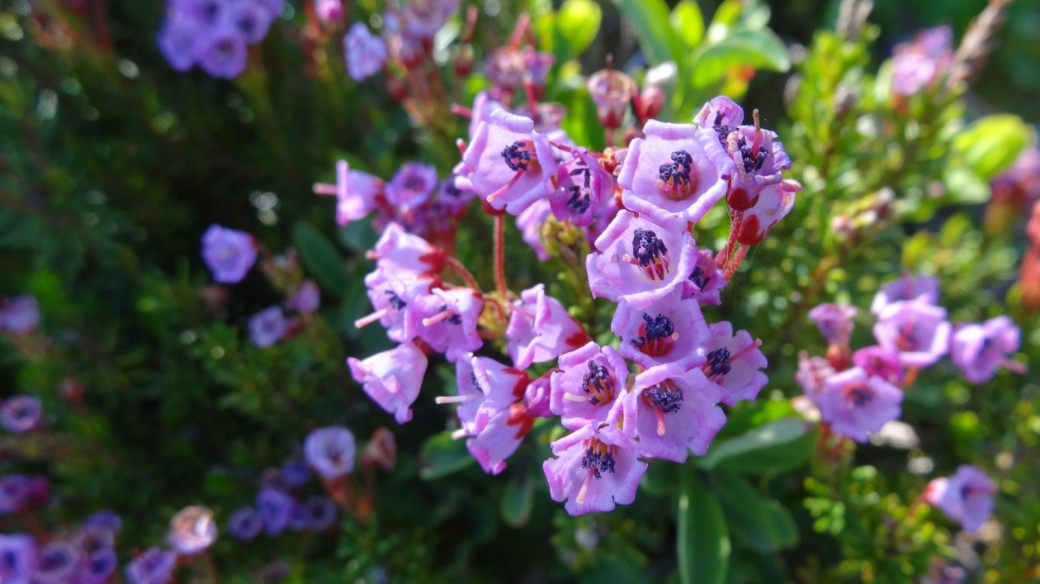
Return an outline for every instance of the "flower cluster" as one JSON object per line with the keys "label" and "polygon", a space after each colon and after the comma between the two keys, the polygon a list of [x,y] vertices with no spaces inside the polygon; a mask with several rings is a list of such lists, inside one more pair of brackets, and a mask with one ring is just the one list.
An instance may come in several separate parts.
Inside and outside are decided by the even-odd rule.
{"label": "flower cluster", "polygon": [[400,4],[392,4],[382,15],[383,28],[381,37],[373,35],[365,24],[357,22],[352,25],[344,39],[344,44],[348,73],[356,82],[366,79],[383,69],[389,60],[398,71],[412,72],[423,67],[432,57],[433,37],[456,9],[458,0],[411,0]]}
{"label": "flower cluster", "polygon": [[1021,373],[1025,366],[1009,358],[1019,349],[1019,330],[1009,318],[1002,316],[977,324],[950,324],[946,309],[938,305],[940,285],[935,277],[905,275],[882,286],[873,299],[870,311],[878,318],[872,332],[878,344],[851,351],[850,341],[857,309],[851,306],[824,304],[816,307],[809,314],[829,343],[826,359],[801,353],[796,380],[819,410],[821,419],[833,433],[862,443],[886,423],[900,417],[904,390],[914,383],[920,369],[933,365],[948,353],[967,380],[975,384],[988,381],[1002,366]]}
{"label": "flower cluster", "polygon": [[[116,537],[121,527],[119,516],[107,511],[102,511],[89,517],[67,537],[55,539],[42,532],[39,536],[24,534],[0,535],[0,582],[20,582],[102,584],[109,581],[118,567],[118,559],[115,550]],[[139,581],[131,580],[131,584],[145,584]]]}
{"label": "flower cluster", "polygon": [[931,86],[948,72],[954,58],[952,43],[953,39],[952,29],[947,25],[919,32],[911,43],[900,43],[893,49],[891,86],[894,93],[903,96],[913,95]]}
{"label": "flower cluster", "polygon": [[[470,273],[443,248],[417,234],[417,224],[397,221],[408,206],[380,204],[391,186],[352,171],[341,161],[338,185],[317,185],[316,192],[336,194],[350,221],[374,211],[387,224],[369,257],[377,264],[365,280],[374,312],[356,323],[360,327],[379,321],[398,347],[365,359],[347,358],[350,370],[365,392],[400,423],[408,422],[432,353],[440,353],[455,366],[457,395],[437,397],[438,403],[458,403],[459,429],[455,432],[487,473],[500,473],[538,417],[558,416],[571,434],[551,444],[554,457],[543,464],[552,496],[572,514],[612,510],[616,504],[632,503],[648,457],[684,462],[690,451],[702,455],[727,419],[720,406],[753,399],[767,382],[760,342],[726,322],[706,323],[700,305],[721,303],[720,293],[747,252],[790,210],[800,185],[781,176],[791,163],[775,133],[744,122],[742,108],[723,96],[705,105],[693,124],[669,124],[647,119],[627,148],[593,152],[574,144],[559,126],[561,116],[541,118],[534,93],[527,104],[513,111],[489,94],[479,94],[472,110],[468,144],[460,143],[464,155],[449,180],[470,199],[479,196],[495,224],[495,292],[484,293]],[[508,290],[502,261],[504,215],[515,215],[526,240],[541,257],[548,255],[541,235],[548,221],[581,233],[593,250],[583,258],[589,294],[617,304],[610,328],[617,340],[605,345],[593,342],[585,326],[539,284],[515,294]],[[697,246],[691,227],[724,198],[733,224],[726,248],[717,254]],[[476,353],[485,348],[485,339],[501,339],[509,363]],[[557,366],[538,376],[526,371],[533,365],[555,362]],[[635,103],[637,92],[614,98]],[[500,81],[498,98],[508,95]]]}
{"label": "flower cluster", "polygon": [[248,55],[247,45],[259,42],[265,37],[272,22],[281,14],[284,0],[168,0],[167,17],[159,34],[158,43],[162,52],[172,67],[179,71],[186,71],[196,65],[213,77],[235,78],[245,70]]}

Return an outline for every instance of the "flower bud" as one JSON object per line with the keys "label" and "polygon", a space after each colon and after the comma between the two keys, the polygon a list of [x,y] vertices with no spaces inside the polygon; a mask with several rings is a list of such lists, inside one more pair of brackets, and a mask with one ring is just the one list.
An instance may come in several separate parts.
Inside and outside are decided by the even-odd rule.
{"label": "flower bud", "polygon": [[596,105],[598,118],[601,124],[610,129],[619,128],[623,123],[625,112],[631,100],[635,97],[637,89],[634,81],[628,76],[612,69],[604,69],[592,75],[587,82],[587,86],[590,96]]}

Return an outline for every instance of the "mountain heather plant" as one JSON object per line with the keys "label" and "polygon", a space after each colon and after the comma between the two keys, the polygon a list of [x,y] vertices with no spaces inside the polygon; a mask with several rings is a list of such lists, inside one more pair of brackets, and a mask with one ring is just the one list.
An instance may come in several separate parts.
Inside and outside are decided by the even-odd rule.
{"label": "mountain heather plant", "polygon": [[17,0],[0,11],[0,207],[0,582],[73,584],[207,582],[671,582],[705,584],[795,582],[959,583],[1040,581],[1040,390],[1031,371],[1040,355],[1040,160],[1025,64],[1035,70],[1035,6],[1009,0],[895,3],[852,0],[770,8],[758,0],[499,1],[170,0],[162,6],[128,0]]}

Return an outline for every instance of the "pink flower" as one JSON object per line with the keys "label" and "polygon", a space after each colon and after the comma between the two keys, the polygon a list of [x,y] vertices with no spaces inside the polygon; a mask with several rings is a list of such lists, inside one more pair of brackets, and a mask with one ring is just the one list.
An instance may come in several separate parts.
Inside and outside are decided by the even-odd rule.
{"label": "pink flower", "polygon": [[795,379],[807,397],[815,403],[823,393],[828,391],[824,381],[836,372],[826,359],[815,356],[811,356],[803,350],[799,355],[798,370],[795,375]]}
{"label": "pink flower", "polygon": [[711,250],[698,250],[694,247],[696,252],[693,256],[693,264],[689,276],[682,284],[682,300],[692,299],[701,304],[719,305],[721,301],[721,292],[727,284],[723,271],[716,266]]}
{"label": "pink flower", "polygon": [[735,164],[735,173],[732,178],[731,189],[743,189],[749,199],[753,200],[766,186],[778,183],[782,180],[782,171],[790,168],[791,162],[775,132],[752,126],[743,125],[735,128],[726,135],[724,144],[727,152]]}
{"label": "pink flower", "polygon": [[738,242],[745,245],[756,245],[760,243],[771,228],[780,220],[788,214],[795,204],[796,195],[802,188],[798,182],[791,180],[786,180],[764,187],[760,192],[756,201],[752,207],[743,212],[743,216],[737,238]]}
{"label": "pink flower", "polygon": [[534,250],[539,260],[544,262],[549,260],[551,256],[545,249],[541,237],[541,231],[543,226],[552,213],[551,206],[549,200],[543,198],[534,202],[518,215],[516,219],[516,226],[521,232],[522,239]]}
{"label": "pink flower", "polygon": [[1005,316],[1000,316],[979,324],[958,325],[952,335],[950,351],[951,357],[955,365],[962,370],[965,379],[973,383],[982,383],[992,378],[1001,366],[1008,367],[1020,373],[1024,372],[1024,366],[1011,360],[1010,356],[1020,349],[1020,331],[1011,319]]}
{"label": "pink flower", "polygon": [[632,308],[624,298],[619,303],[611,323],[611,330],[621,338],[620,351],[621,355],[645,367],[676,361],[688,365],[704,361],[705,355],[701,347],[709,336],[709,331],[700,310],[698,303],[692,300],[681,300],[681,290],[676,290],[644,308]]}
{"label": "pink flower", "polygon": [[691,124],[669,124],[650,119],[644,127],[645,138],[633,140],[617,180],[618,184],[623,187],[622,202],[626,208],[662,221],[670,221],[675,217],[692,222],[698,222],[716,202],[726,194],[728,178],[735,174],[734,163],[710,130],[699,130]]}
{"label": "pink flower", "polygon": [[480,407],[481,412],[478,416],[477,432],[482,428],[480,420],[486,420],[495,414],[505,409],[523,397],[530,380],[528,374],[521,370],[507,366],[485,357],[474,357],[472,361],[473,377],[478,387],[484,394],[485,398]]}
{"label": "pink flower", "polygon": [[356,442],[353,434],[346,428],[338,426],[313,429],[308,435],[304,443],[304,455],[308,463],[318,474],[327,479],[334,479],[348,474],[353,470],[356,453]]}
{"label": "pink flower", "polygon": [[849,345],[855,324],[852,320],[858,312],[854,306],[825,303],[814,307],[808,314],[809,318],[815,322],[823,335],[830,344],[845,347]]}
{"label": "pink flower", "polygon": [[342,0],[316,0],[315,5],[315,10],[318,17],[322,22],[332,22],[341,20],[343,16]]}
{"label": "pink flower", "polygon": [[864,370],[857,366],[829,376],[824,382],[825,390],[814,399],[820,410],[822,420],[831,424],[833,432],[861,443],[867,442],[868,434],[878,432],[886,422],[897,419],[901,413],[900,405],[904,394],[897,388],[879,377],[869,377]]}
{"label": "pink flower", "polygon": [[706,361],[701,367],[707,378],[719,386],[723,393],[721,402],[731,406],[742,400],[753,401],[768,381],[768,377],[760,370],[768,366],[767,360],[759,348],[761,342],[753,339],[747,331],[738,331],[734,336],[731,322],[723,321],[708,325],[709,338],[703,344]]}
{"label": "pink flower", "polygon": [[900,362],[906,367],[926,367],[932,365],[947,353],[951,326],[946,320],[946,309],[926,303],[922,297],[915,300],[900,302],[888,305],[879,313],[873,332],[881,347],[897,354]]}
{"label": "pink flower", "polygon": [[434,288],[431,295],[418,296],[413,302],[414,306],[412,313],[415,322],[409,327],[406,319],[405,338],[419,337],[435,351],[444,353],[448,361],[455,362],[462,355],[478,349],[484,344],[477,333],[478,320],[483,307],[483,300],[480,293],[468,288],[452,288],[448,290]]}
{"label": "pink flower", "polygon": [[939,282],[937,278],[929,276],[912,276],[906,275],[898,279],[891,281],[881,286],[874,298],[871,305],[871,312],[877,315],[888,305],[898,302],[919,299],[926,304],[937,304],[939,299]]}
{"label": "pink flower", "polygon": [[180,555],[197,555],[212,545],[217,536],[217,528],[212,511],[204,507],[196,506],[189,506],[177,513],[171,520],[168,535],[168,540],[172,548]]}
{"label": "pink flower", "polygon": [[567,352],[582,346],[590,340],[582,325],[569,315],[565,307],[557,300],[545,294],[543,283],[521,292],[521,300],[512,302],[514,309],[511,314],[505,334],[507,342],[507,353],[513,361],[515,367],[525,369],[533,363],[540,363],[552,360]]}
{"label": "pink flower", "polygon": [[621,211],[595,242],[596,251],[587,255],[586,264],[590,288],[594,297],[604,297],[616,302],[625,299],[631,308],[641,308],[661,299],[683,285],[692,272],[697,249],[685,225],[673,219],[668,221],[652,221],[628,211]]}
{"label": "pink flower", "polygon": [[394,415],[398,423],[405,423],[413,417],[409,406],[414,402],[418,395],[427,364],[427,359],[421,350],[410,344],[401,344],[397,348],[374,355],[362,361],[351,357],[347,359],[354,380],[362,384],[364,391],[386,411]]}
{"label": "pink flower", "polygon": [[691,449],[697,455],[705,454],[715,435],[726,423],[726,416],[718,405],[724,394],[718,386],[708,380],[698,367],[687,371],[677,362],[649,368],[636,376],[632,391],[619,398],[617,407],[623,412],[623,430],[629,437],[637,437],[640,456],[665,459],[684,464]]}
{"label": "pink flower", "polygon": [[626,391],[628,372],[627,363],[616,350],[609,346],[601,347],[594,342],[590,342],[584,346],[560,357],[559,364],[560,369],[552,372],[551,378],[550,410],[555,414],[562,416],[561,422],[564,427],[575,430],[582,428],[591,421],[600,422],[605,420],[617,398]]}
{"label": "pink flower", "polygon": [[473,438],[467,439],[466,446],[471,454],[480,464],[486,473],[498,475],[506,466],[505,460],[514,453],[532,426],[535,419],[528,415],[523,404],[515,403],[491,417],[484,428]]}
{"label": "pink flower", "polygon": [[364,326],[376,320],[386,329],[388,338],[396,342],[409,342],[412,338],[408,334],[414,335],[414,308],[409,308],[417,298],[430,294],[431,287],[439,284],[439,279],[428,275],[415,276],[409,272],[402,273],[403,278],[395,276],[393,272],[377,268],[365,277],[367,293],[373,308],[373,313],[356,321],[355,326]]}
{"label": "pink flower", "polygon": [[528,415],[535,418],[553,418],[550,405],[551,399],[551,379],[549,374],[537,378],[531,381],[525,390],[523,400]]}
{"label": "pink flower", "polygon": [[953,476],[934,479],[929,483],[923,495],[924,500],[931,505],[938,507],[946,514],[960,523],[963,529],[969,532],[976,532],[994,512],[996,488],[991,479],[980,468],[970,465],[961,465]]}
{"label": "pink flower", "polygon": [[629,439],[615,426],[590,424],[552,443],[552,452],[556,457],[543,462],[543,467],[550,489],[552,500],[559,502],[566,501],[565,509],[572,516],[593,512],[604,512],[613,510],[617,504],[629,504],[634,501],[639,482],[647,467],[647,463],[637,460],[638,452],[635,443]]}
{"label": "pink flower", "polygon": [[727,136],[744,122],[744,110],[729,98],[725,96],[718,96],[704,105],[701,110],[694,118],[694,123],[700,128],[714,130],[721,144],[725,144]]}
{"label": "pink flower", "polygon": [[922,31],[916,35],[912,43],[899,43],[893,50],[891,87],[894,93],[906,96],[915,94],[933,83],[938,77],[946,72],[953,60],[952,31],[948,25]]}
{"label": "pink flower", "polygon": [[405,163],[385,186],[385,197],[388,204],[397,212],[406,214],[412,212],[429,200],[430,196],[438,186],[438,179],[436,169],[431,166],[418,163]]}
{"label": "pink flower", "polygon": [[222,227],[213,223],[202,236],[202,245],[201,254],[204,261],[213,273],[214,280],[220,283],[234,284],[242,280],[254,264],[257,256],[257,245],[253,237],[247,233]]}
{"label": "pink flower", "polygon": [[570,221],[573,225],[582,226],[591,225],[595,218],[595,212],[606,200],[614,197],[614,179],[585,148],[575,148],[571,159],[560,165],[557,174],[557,187],[549,195],[549,200],[554,216],[560,221]]}
{"label": "pink flower", "polygon": [[546,135],[534,131],[532,119],[511,114],[501,109],[493,109],[489,115],[487,121],[481,123],[466,150],[462,160],[466,173],[474,188],[496,210],[504,210],[513,215],[518,215],[539,199],[547,195],[550,183],[556,174],[556,163]]}
{"label": "pink flower", "polygon": [[375,245],[374,252],[370,252],[368,256],[377,259],[377,266],[399,277],[415,277],[425,273],[439,273],[445,266],[445,252],[418,236],[407,233],[401,226],[390,222]]}
{"label": "pink flower", "polygon": [[870,376],[877,376],[894,385],[902,384],[905,372],[896,352],[877,346],[870,346],[855,351],[852,355],[853,364],[861,368]]}
{"label": "pink flower", "polygon": [[318,183],[313,186],[314,193],[321,195],[333,195],[337,196],[336,213],[336,221],[338,225],[344,226],[352,222],[363,218],[378,208],[378,200],[383,197],[385,182],[374,176],[364,172],[351,169],[348,162],[340,159],[336,166],[336,185],[330,185]]}

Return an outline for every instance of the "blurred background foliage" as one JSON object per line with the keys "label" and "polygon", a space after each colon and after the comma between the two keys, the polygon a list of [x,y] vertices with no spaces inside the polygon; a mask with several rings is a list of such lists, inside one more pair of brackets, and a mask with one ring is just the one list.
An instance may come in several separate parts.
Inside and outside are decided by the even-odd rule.
{"label": "blurred background foliage", "polygon": [[[1022,212],[987,223],[988,181],[1036,138],[1029,125],[1040,122],[1040,0],[1012,2],[990,59],[966,94],[916,96],[899,111],[888,97],[883,60],[918,29],[949,23],[959,40],[985,0],[879,0],[867,25],[854,33],[835,30],[840,1],[722,2],[484,0],[477,34],[478,60],[506,40],[520,12],[529,12],[540,46],[557,54],[548,97],[569,106],[566,130],[581,143],[602,148],[604,139],[580,75],[600,69],[608,53],[628,72],[673,61],[678,72],[664,116],[686,122],[706,99],[723,92],[762,110],[764,125],[776,128],[795,160],[794,176],[806,186],[794,210],[751,255],[710,320],[729,319],[763,339],[772,378],[758,403],[734,409],[711,454],[683,466],[652,464],[636,503],[612,514],[570,519],[550,500],[539,468],[558,429],[540,424],[499,477],[488,478],[444,432],[451,414],[430,396],[450,393],[451,369],[429,375],[412,423],[399,428],[350,381],[342,361],[348,355],[370,355],[388,344],[380,331],[352,327],[369,309],[360,277],[369,270],[362,254],[376,236],[365,224],[335,229],[331,199],[312,195],[311,183],[331,178],[335,159],[387,178],[406,160],[419,159],[447,172],[456,159],[452,141],[465,126],[423,130],[391,99],[380,77],[351,83],[344,70],[339,35],[307,29],[300,1],[291,2],[240,78],[229,81],[170,70],[155,46],[163,1],[111,0],[105,3],[111,43],[99,42],[97,22],[82,21],[56,0],[5,0],[0,6],[0,295],[33,294],[40,300],[42,330],[28,338],[0,338],[0,383],[4,396],[29,392],[43,398],[50,432],[0,440],[1,468],[48,474],[56,484],[45,522],[52,527],[74,523],[99,508],[112,508],[124,517],[126,550],[160,543],[168,517],[186,504],[209,504],[221,521],[252,498],[265,470],[298,455],[302,438],[311,427],[345,423],[364,443],[378,426],[392,426],[400,454],[393,472],[376,471],[364,488],[375,504],[367,521],[347,516],[335,536],[289,535],[242,545],[222,538],[215,550],[225,581],[350,582],[594,582],[910,582],[938,556],[967,567],[971,582],[1024,582],[1040,578],[1040,491],[1040,384],[1005,372],[984,386],[969,387],[948,364],[926,371],[905,398],[904,417],[920,438],[910,449],[877,444],[838,453],[836,459],[814,456],[816,434],[793,420],[797,351],[823,354],[826,345],[804,315],[816,303],[841,300],[865,309],[879,284],[907,270],[939,275],[953,321],[976,321],[1007,312],[1022,328],[1026,360],[1040,367],[1040,333],[1015,284],[1025,240]],[[248,316],[280,300],[286,289],[258,269],[229,291],[212,285],[198,254],[200,233],[212,222],[251,232],[274,254],[294,246],[303,271],[322,285],[323,309],[291,340],[258,350],[243,335]],[[930,475],[947,474],[964,461],[986,467],[1000,484],[999,529],[969,539],[936,512],[911,516],[908,511]],[[510,232],[511,282],[553,281],[562,263],[539,264]],[[698,241],[725,241],[729,222],[719,208],[698,228]],[[458,254],[483,277],[489,268],[479,240],[461,240]],[[450,90],[464,105],[484,83],[479,74]],[[379,11],[378,2],[362,0],[349,6],[354,19]],[[854,346],[868,345],[871,325],[863,309]],[[456,19],[440,37],[446,47],[462,27]],[[469,217],[466,228],[489,231],[484,217]],[[1019,116],[968,123],[1001,111]]]}

